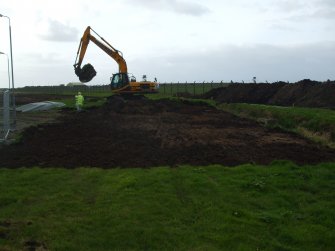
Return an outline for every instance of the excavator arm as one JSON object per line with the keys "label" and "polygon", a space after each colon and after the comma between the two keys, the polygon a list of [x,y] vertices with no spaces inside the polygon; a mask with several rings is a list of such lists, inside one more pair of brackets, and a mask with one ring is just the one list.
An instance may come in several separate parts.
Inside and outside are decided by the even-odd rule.
{"label": "excavator arm", "polygon": [[[81,66],[83,60],[89,43],[91,41],[97,45],[101,49],[116,61],[119,67],[119,73],[127,74],[127,65],[125,60],[123,57],[122,52],[116,49],[112,46],[104,39],[100,36],[89,26],[88,26],[85,31],[81,39],[77,53],[77,55],[74,66],[76,75],[78,76],[81,82],[87,82],[91,81],[96,74],[95,70],[91,64],[87,64],[82,67]],[[100,42],[96,37],[91,34],[91,31],[95,33],[101,40]]]}
{"label": "excavator arm", "polygon": [[[74,66],[75,72],[81,82],[88,82],[92,80],[96,74],[94,67],[90,64],[88,64],[81,66],[87,50],[90,41],[97,45],[101,49],[106,53],[114,60],[115,60],[119,67],[119,72],[114,74],[111,78],[110,86],[113,93],[127,95],[132,94],[157,93],[157,83],[148,81],[136,82],[136,79],[132,79],[129,81],[126,62],[121,52],[112,46],[104,39],[99,35],[88,25],[81,39],[78,50]],[[96,36],[92,35],[91,32],[95,34]]]}

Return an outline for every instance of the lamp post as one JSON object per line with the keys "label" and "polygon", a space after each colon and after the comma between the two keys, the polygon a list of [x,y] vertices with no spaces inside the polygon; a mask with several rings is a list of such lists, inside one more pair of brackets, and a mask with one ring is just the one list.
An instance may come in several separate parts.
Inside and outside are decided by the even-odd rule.
{"label": "lamp post", "polygon": [[9,30],[10,42],[10,46],[11,64],[11,72],[12,90],[12,95],[13,113],[13,129],[16,129],[16,109],[15,98],[15,94],[14,90],[15,90],[14,82],[13,65],[12,45],[11,27],[11,22],[9,17],[4,15],[0,14],[0,17],[4,17],[8,19],[9,23]]}
{"label": "lamp post", "polygon": [[10,75],[9,62],[9,58],[7,54],[3,52],[0,52],[0,55],[5,55],[7,58],[7,67],[8,71],[7,69],[8,75],[8,87],[10,90]]}

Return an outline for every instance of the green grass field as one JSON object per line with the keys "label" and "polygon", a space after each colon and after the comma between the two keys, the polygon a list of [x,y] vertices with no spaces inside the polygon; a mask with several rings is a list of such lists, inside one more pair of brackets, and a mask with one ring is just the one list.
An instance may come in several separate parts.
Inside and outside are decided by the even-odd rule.
{"label": "green grass field", "polygon": [[[62,169],[0,169],[0,250],[180,250],[334,250],[335,242],[335,163],[321,164],[313,166],[297,166],[289,162],[278,161],[268,166],[246,165],[235,167],[227,167],[216,165],[205,167],[184,166],[176,168],[163,167],[147,169],[117,169],[81,168],[72,170]],[[192,102],[204,102],[243,117],[251,118],[269,127],[277,127],[298,133],[304,136],[331,146],[334,142],[335,111],[319,109],[242,104],[217,104],[212,100],[192,100]],[[106,101],[105,94],[100,93],[86,99],[85,107],[100,106]],[[66,103],[67,107],[74,108],[73,96],[61,101]],[[149,96],[154,99],[166,96],[158,94]]]}
{"label": "green grass field", "polygon": [[288,162],[276,162],[269,166],[246,165],[230,168],[221,166],[168,168],[164,167],[148,169],[117,169],[107,170],[82,168],[73,170],[59,169],[35,169],[0,170],[0,250],[21,250],[32,245],[50,250],[333,250],[335,243],[335,164],[324,164],[300,167]]}
{"label": "green grass field", "polygon": [[333,148],[335,147],[335,111],[328,109],[311,108],[291,107],[286,107],[251,104],[219,104],[218,108],[235,114],[239,116],[245,117],[256,120],[268,127],[278,127],[288,131],[292,131],[312,140],[329,146]]}

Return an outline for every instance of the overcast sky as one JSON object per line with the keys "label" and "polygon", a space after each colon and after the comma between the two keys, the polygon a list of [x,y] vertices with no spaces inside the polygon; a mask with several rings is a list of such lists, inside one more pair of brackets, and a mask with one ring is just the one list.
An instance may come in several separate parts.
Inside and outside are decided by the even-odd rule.
{"label": "overcast sky", "polygon": [[[156,76],[159,82],[181,81],[251,81],[255,75],[258,81],[296,81],[306,78],[322,81],[335,78],[335,0],[192,0],[79,0],[25,0],[1,0],[0,13],[11,17],[15,82],[16,86],[35,85],[56,85],[77,82],[78,78],[74,73],[73,67],[80,39],[86,27],[90,26],[116,48],[122,51],[128,65],[128,71],[139,78],[145,73],[151,81]],[[89,83],[94,84],[107,84],[111,75],[118,71],[118,66],[112,59],[94,44],[90,43],[83,64],[90,62],[95,68],[98,75]],[[0,51],[9,54],[8,20],[0,17]],[[5,55],[0,55],[0,88],[7,86],[7,63]]]}

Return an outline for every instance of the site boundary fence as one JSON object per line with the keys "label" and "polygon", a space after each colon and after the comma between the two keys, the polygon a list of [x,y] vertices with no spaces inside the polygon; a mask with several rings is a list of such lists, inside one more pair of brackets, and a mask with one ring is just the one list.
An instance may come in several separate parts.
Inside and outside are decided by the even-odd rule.
{"label": "site boundary fence", "polygon": [[167,96],[176,95],[174,96],[183,95],[187,95],[194,96],[201,95],[213,89],[221,87],[226,87],[230,84],[229,83],[219,82],[196,82],[190,83],[184,82],[186,83],[163,83],[159,85],[159,93],[162,95]]}
{"label": "site boundary fence", "polygon": [[[82,85],[80,86],[28,86],[21,88],[15,89],[16,93],[27,93],[59,95],[74,95],[78,92],[82,92],[87,96],[97,96],[110,95],[111,92],[110,85]],[[186,82],[184,83],[158,83],[158,93],[163,96],[176,96],[186,94],[193,96],[204,94],[212,89],[222,87],[226,87],[231,83],[217,82],[196,82],[190,83]]]}
{"label": "site boundary fence", "polygon": [[8,136],[10,131],[14,128],[14,119],[13,98],[13,94],[11,91],[4,89],[0,89],[0,142],[4,141],[6,140]]}

